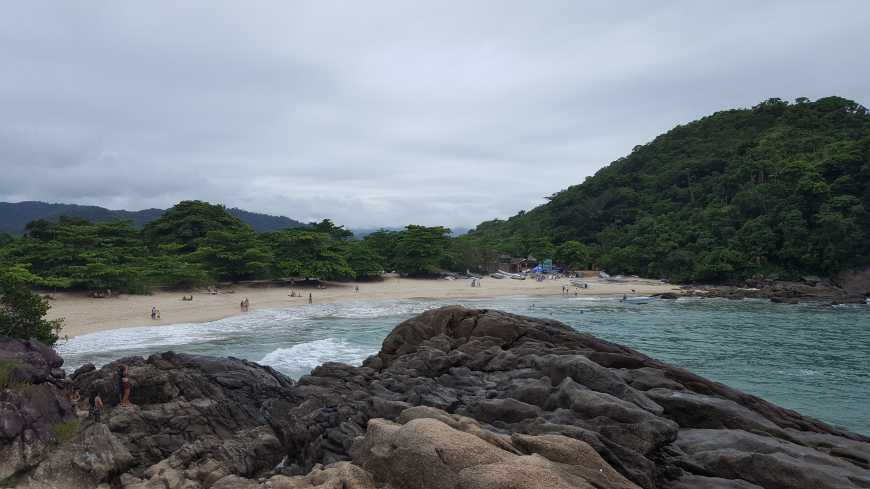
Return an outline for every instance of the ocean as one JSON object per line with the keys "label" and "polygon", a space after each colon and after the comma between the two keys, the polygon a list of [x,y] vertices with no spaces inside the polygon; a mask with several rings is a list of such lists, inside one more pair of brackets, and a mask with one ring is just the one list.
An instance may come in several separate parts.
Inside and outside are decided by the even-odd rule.
{"label": "ocean", "polygon": [[674,301],[661,300],[646,304],[622,304],[616,298],[558,297],[510,297],[468,300],[407,300],[309,305],[285,309],[262,310],[207,323],[118,329],[76,337],[57,346],[69,371],[87,362],[99,365],[127,356],[146,355],[169,350],[220,356],[234,356],[269,365],[296,379],[323,362],[334,361],[357,365],[379,350],[383,338],[402,320],[429,309],[449,304],[496,309],[524,315],[557,319],[574,328],[638,350],[650,356],[835,425],[870,436],[870,306],[857,305],[837,306],[772,304],[766,301],[684,298]]}

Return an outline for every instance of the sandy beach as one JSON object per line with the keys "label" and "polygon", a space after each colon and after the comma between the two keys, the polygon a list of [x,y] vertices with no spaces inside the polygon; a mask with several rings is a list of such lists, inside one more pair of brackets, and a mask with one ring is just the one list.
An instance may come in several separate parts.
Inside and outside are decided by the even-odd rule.
{"label": "sandy beach", "polygon": [[[479,288],[471,288],[469,279],[445,280],[414,279],[391,277],[379,282],[349,283],[326,283],[324,290],[313,287],[298,287],[294,290],[302,297],[290,297],[290,288],[274,286],[263,287],[237,286],[212,295],[204,291],[193,293],[194,301],[181,301],[184,292],[156,292],[150,295],[121,295],[109,298],[94,298],[72,293],[53,294],[48,318],[64,318],[64,325],[61,335],[72,337],[100,331],[129,327],[208,322],[240,314],[240,302],[246,298],[250,301],[250,310],[301,307],[307,305],[310,292],[315,304],[367,300],[373,301],[403,299],[453,299],[527,295],[536,296],[559,296],[563,285],[570,285],[568,279],[548,280],[544,281],[483,278]],[[571,288],[571,294],[598,296],[631,294],[644,295],[676,291],[677,287],[651,280],[636,279],[628,282],[598,282],[592,279],[587,289]],[[160,309],[160,320],[150,320],[150,312],[153,305]]]}

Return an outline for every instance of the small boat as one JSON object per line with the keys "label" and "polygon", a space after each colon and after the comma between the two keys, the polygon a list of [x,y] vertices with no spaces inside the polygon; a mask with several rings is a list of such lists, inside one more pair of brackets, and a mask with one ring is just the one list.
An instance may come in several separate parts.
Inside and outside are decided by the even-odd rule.
{"label": "small boat", "polygon": [[512,273],[501,270],[498,270],[498,273],[502,274],[503,276],[520,280],[525,280],[525,275]]}
{"label": "small boat", "polygon": [[490,277],[496,279],[504,279],[505,277],[504,275],[498,272],[491,274]]}
{"label": "small boat", "polygon": [[644,304],[655,301],[655,297],[641,296],[635,297],[624,297],[620,299],[620,302],[630,304]]}

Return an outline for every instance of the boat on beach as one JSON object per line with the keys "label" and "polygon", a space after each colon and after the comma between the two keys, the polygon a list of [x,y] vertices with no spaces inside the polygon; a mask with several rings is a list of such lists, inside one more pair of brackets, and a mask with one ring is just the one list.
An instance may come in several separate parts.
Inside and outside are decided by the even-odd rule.
{"label": "boat on beach", "polygon": [[504,276],[512,279],[521,280],[525,280],[526,276],[522,274],[519,274],[507,272],[502,270],[498,270],[498,273]]}

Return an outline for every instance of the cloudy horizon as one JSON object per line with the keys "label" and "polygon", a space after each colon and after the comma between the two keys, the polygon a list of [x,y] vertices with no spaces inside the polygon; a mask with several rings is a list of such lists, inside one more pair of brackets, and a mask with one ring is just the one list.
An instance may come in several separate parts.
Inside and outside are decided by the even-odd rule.
{"label": "cloudy horizon", "polygon": [[628,2],[616,7],[576,2],[371,2],[346,5],[330,2],[294,3],[265,1],[243,4],[230,2],[66,3],[33,2],[7,5],[0,23],[0,62],[6,70],[0,80],[0,166],[0,201],[39,200],[133,210],[170,206],[181,200],[198,199],[309,222],[327,217],[352,228],[415,224],[469,227],[493,218],[504,218],[544,202],[544,197],[575,183],[667,130],[719,110],[752,106],[768,98],[843,96],[866,105],[870,100],[870,29],[866,28],[870,4],[860,1],[808,2],[730,2],[726,4]]}

